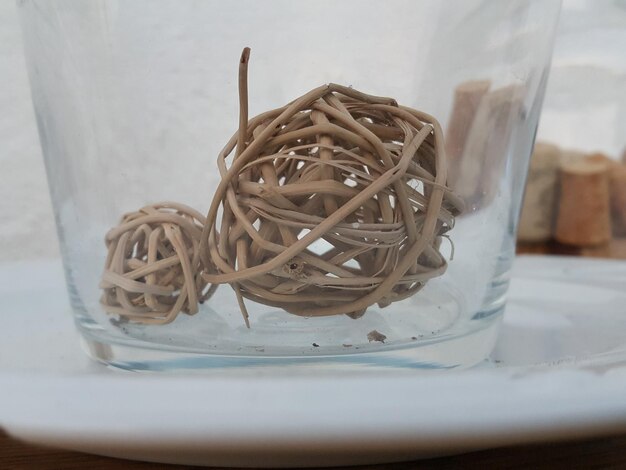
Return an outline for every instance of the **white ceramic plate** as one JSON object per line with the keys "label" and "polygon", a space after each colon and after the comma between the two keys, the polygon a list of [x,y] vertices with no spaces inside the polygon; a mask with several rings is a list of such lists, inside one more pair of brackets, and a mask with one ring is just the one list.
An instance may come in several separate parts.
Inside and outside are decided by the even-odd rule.
{"label": "white ceramic plate", "polygon": [[163,462],[225,466],[306,466],[341,465],[413,459],[517,443],[595,435],[626,430],[626,292],[626,262],[524,256],[516,261],[509,301],[500,339],[491,360],[472,370],[423,373],[412,371],[342,374],[321,371],[287,375],[276,370],[251,372],[213,371],[204,375],[148,375],[115,371],[89,361],[80,348],[72,326],[59,261],[19,263],[0,267],[1,328],[0,333],[0,425],[11,435],[36,443],[112,456]]}

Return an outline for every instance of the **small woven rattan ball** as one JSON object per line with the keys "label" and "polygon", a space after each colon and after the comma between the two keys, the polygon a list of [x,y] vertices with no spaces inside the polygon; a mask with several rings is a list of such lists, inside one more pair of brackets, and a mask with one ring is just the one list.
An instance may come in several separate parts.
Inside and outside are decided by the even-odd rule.
{"label": "small woven rattan ball", "polygon": [[196,256],[205,219],[200,213],[182,204],[165,202],[147,206],[137,211],[124,215],[119,225],[108,232],[105,239],[108,253],[100,287],[104,290],[100,300],[106,312],[119,315],[121,319],[139,323],[164,324],[173,321],[180,312],[194,314],[198,312],[198,304],[204,301],[213,293],[215,286],[209,287],[200,275],[199,263],[193,261]]}
{"label": "small woven rattan ball", "polygon": [[[344,314],[357,318],[376,302],[381,307],[413,295],[430,279],[440,275],[446,270],[446,260],[439,251],[442,236],[451,228],[463,204],[446,186],[446,166],[441,127],[433,117],[419,111],[398,105],[393,99],[370,96],[350,88],[332,84],[319,87],[281,108],[264,113],[248,121],[247,110],[246,56],[245,51],[240,69],[240,128],[217,158],[222,180],[215,193],[207,219],[200,255],[218,269],[204,277],[211,283],[230,283],[240,296],[303,316],[322,316]],[[217,214],[221,206],[222,218],[218,224]]]}

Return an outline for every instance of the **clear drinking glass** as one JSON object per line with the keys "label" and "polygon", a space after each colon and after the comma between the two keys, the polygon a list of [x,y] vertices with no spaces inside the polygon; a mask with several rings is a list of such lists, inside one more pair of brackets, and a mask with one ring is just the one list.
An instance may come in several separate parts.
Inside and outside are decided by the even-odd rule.
{"label": "clear drinking glass", "polygon": [[[366,367],[448,368],[469,366],[483,360],[492,349],[503,312],[527,165],[541,108],[560,5],[559,0],[449,0],[445,2],[422,0],[215,1],[133,0],[19,0],[34,103],[62,251],[68,289],[77,326],[92,357],[121,368],[158,370],[282,364]],[[164,325],[135,322],[105,311],[101,303],[101,280],[107,254],[104,237],[123,215],[159,201],[179,201],[206,215],[221,178],[216,159],[239,125],[237,65],[244,45],[253,49],[249,64],[249,116],[283,106],[316,86],[333,82],[373,95],[393,97],[398,103],[430,114],[442,125],[447,155],[447,185],[465,204],[452,229],[436,243],[447,264],[447,271],[425,283],[415,294],[384,307],[374,304],[363,315],[297,316],[281,308],[245,299],[250,327],[243,322],[235,290],[223,283],[193,316],[182,313]],[[319,240],[308,247],[313,257],[326,248]],[[320,301],[336,292],[321,287]],[[338,276],[326,273],[324,279],[331,284]],[[417,184],[416,191],[433,191]]]}

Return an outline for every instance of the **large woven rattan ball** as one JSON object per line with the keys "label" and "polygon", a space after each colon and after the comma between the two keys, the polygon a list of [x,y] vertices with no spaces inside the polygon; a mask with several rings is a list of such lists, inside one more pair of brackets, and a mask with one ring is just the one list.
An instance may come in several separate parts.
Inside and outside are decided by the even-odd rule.
{"label": "large woven rattan ball", "polygon": [[198,312],[198,305],[212,294],[214,287],[207,284],[200,275],[202,271],[195,260],[205,219],[200,213],[182,204],[167,202],[148,206],[124,215],[119,225],[110,230],[105,237],[108,253],[100,287],[104,290],[101,300],[104,309],[110,314],[118,314],[123,320],[151,324],[162,324],[172,322],[180,312],[194,314]]}
{"label": "large woven rattan ball", "polygon": [[321,316],[345,314],[357,319],[375,302],[381,307],[413,295],[429,280],[442,274],[446,268],[446,260],[439,251],[442,236],[453,226],[454,217],[461,210],[461,201],[446,188],[446,164],[440,125],[433,117],[413,109],[396,105],[395,100],[367,95],[350,88],[332,84],[319,87],[281,108],[264,113],[247,121],[247,91],[241,89],[240,128],[218,156],[218,164],[222,180],[215,193],[207,219],[201,256],[218,271],[204,276],[211,283],[230,283],[240,296],[302,316]]}

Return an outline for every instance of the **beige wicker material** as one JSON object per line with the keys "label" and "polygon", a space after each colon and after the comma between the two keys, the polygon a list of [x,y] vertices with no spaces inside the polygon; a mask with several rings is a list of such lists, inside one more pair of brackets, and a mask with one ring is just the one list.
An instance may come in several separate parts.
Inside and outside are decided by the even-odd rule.
{"label": "beige wicker material", "polygon": [[383,307],[413,295],[429,280],[443,274],[447,265],[439,250],[442,238],[453,226],[454,218],[462,209],[462,201],[446,187],[446,160],[441,127],[435,118],[417,110],[398,105],[393,99],[368,95],[344,86],[329,84],[314,89],[283,107],[267,112],[248,120],[247,71],[249,52],[246,48],[241,58],[239,79],[240,109],[239,129],[218,155],[218,166],[222,179],[215,191],[201,239],[198,264],[214,266],[218,271],[202,273],[204,281],[214,284],[228,283],[235,289],[243,315],[247,318],[243,298],[282,309],[300,316],[348,315],[357,319],[373,303]]}
{"label": "beige wicker material", "polygon": [[163,324],[173,321],[181,311],[188,314],[198,313],[198,305],[212,294],[216,286],[208,287],[207,283],[200,275],[202,270],[193,262],[197,252],[204,223],[204,216],[185,205],[172,202],[165,202],[144,207],[138,211],[126,214],[119,225],[108,232],[105,239],[108,253],[100,286],[103,290],[101,302],[106,313],[119,315],[122,319],[140,323]]}

